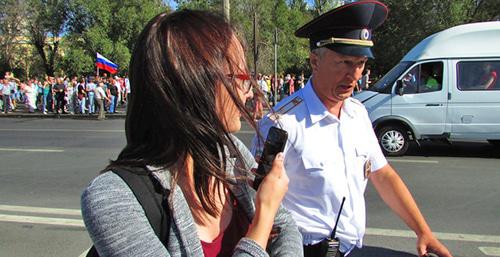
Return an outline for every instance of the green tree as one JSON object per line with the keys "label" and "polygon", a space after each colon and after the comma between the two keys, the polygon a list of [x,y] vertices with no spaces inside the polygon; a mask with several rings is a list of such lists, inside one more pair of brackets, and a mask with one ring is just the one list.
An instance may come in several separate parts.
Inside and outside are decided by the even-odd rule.
{"label": "green tree", "polygon": [[29,35],[32,43],[36,49],[42,61],[46,74],[50,76],[54,76],[56,59],[59,58],[60,44],[67,21],[68,15],[69,0],[27,0],[27,19]]}
{"label": "green tree", "polygon": [[0,9],[0,58],[2,70],[11,70],[19,66],[19,58],[16,58],[21,52],[19,45],[27,43],[26,38],[23,37],[23,29],[22,25],[25,14],[25,9],[24,2],[17,0],[0,0],[0,4],[3,8]]}
{"label": "green tree", "polygon": [[178,9],[185,9],[204,10],[219,11],[222,7],[222,1],[220,0],[175,0],[176,4],[177,2]]}
{"label": "green tree", "polygon": [[383,2],[388,5],[390,11],[387,20],[381,28],[374,32],[374,42],[375,40],[374,53],[376,57],[373,63],[372,71],[381,76],[390,70],[407,52],[419,42],[425,38],[437,32],[454,26],[471,22],[484,21],[498,19],[500,12],[500,2],[495,0],[409,0],[405,1],[393,0],[387,0]]}
{"label": "green tree", "polygon": [[[69,51],[65,56],[64,67],[68,70],[73,70],[76,74],[87,73],[95,68],[88,70],[89,67],[94,67],[96,52],[100,53],[118,65],[120,72],[127,72],[130,59],[137,37],[149,20],[160,12],[169,10],[162,0],[124,0],[120,1],[108,0],[72,0],[70,16],[68,23],[68,28],[70,34],[67,47],[80,49],[77,51]],[[84,70],[76,70],[70,65],[79,67]],[[82,51],[88,58],[81,58]],[[82,62],[80,65],[73,62]]]}
{"label": "green tree", "polygon": [[352,1],[332,0],[314,0],[314,16],[316,17],[337,7],[341,5],[345,2],[352,2]]}

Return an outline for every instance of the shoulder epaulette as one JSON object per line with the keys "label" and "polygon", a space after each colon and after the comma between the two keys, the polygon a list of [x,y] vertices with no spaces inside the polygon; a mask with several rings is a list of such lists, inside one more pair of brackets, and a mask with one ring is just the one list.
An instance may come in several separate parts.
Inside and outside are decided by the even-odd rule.
{"label": "shoulder epaulette", "polygon": [[275,121],[279,119],[281,115],[283,115],[289,112],[299,105],[303,102],[303,99],[299,96],[297,96],[295,97],[283,105],[270,115],[269,118],[274,121]]}

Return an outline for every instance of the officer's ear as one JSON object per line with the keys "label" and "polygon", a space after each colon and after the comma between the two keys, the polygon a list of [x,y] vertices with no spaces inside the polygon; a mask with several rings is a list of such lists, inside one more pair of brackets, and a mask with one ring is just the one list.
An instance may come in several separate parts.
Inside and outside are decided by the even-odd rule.
{"label": "officer's ear", "polygon": [[319,54],[313,51],[311,51],[309,56],[309,60],[313,74],[318,68],[321,57]]}

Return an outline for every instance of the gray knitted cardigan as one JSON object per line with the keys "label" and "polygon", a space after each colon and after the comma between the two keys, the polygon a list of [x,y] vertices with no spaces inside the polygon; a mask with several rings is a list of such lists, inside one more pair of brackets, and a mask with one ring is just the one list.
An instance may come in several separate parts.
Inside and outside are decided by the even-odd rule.
{"label": "gray knitted cardigan", "polygon": [[[159,256],[163,257],[172,256],[200,257],[204,256],[200,241],[194,221],[187,203],[178,184],[174,189],[170,189],[170,173],[166,170],[150,167],[156,179],[173,194],[170,208],[171,220],[168,247],[164,246],[155,234],[145,215],[144,211],[128,186],[119,176],[111,172],[104,173],[95,178],[82,193],[81,200],[82,213],[85,225],[100,256]],[[235,248],[233,256],[281,256],[285,257],[303,256],[302,239],[294,221],[286,209],[280,208],[275,219],[275,224],[281,231],[277,237],[272,239],[268,247],[269,254],[251,239],[245,237],[240,240]],[[242,208],[249,218],[253,217],[255,210],[254,198],[255,192],[244,179],[236,180],[237,185],[230,188]],[[228,157],[229,164],[227,169],[228,173],[236,176],[247,175],[241,173],[241,170],[234,167],[242,167],[247,171],[256,165],[252,155],[238,138],[232,137],[243,156],[245,163],[241,164],[234,158]],[[225,148],[226,155],[229,156],[229,150]]]}

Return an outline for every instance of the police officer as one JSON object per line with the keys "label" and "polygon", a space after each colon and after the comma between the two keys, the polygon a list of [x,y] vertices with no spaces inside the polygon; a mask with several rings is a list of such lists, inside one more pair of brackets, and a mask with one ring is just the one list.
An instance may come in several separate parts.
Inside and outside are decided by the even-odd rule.
{"label": "police officer", "polygon": [[[436,239],[421,213],[408,189],[396,172],[388,163],[379,146],[366,110],[360,102],[350,97],[363,72],[367,58],[373,58],[371,35],[372,30],[381,25],[387,16],[387,7],[378,1],[361,1],[341,6],[316,18],[296,31],[295,36],[310,39],[310,64],[312,68],[312,77],[304,88],[279,103],[275,108],[275,112],[267,115],[259,124],[260,136],[256,136],[253,141],[253,150],[257,157],[262,152],[263,140],[271,126],[281,127],[288,132],[288,141],[285,147],[285,167],[290,180],[288,192],[283,203],[292,213],[303,236],[304,256],[326,256],[326,240],[331,237],[338,216],[339,220],[335,236],[340,243],[338,256],[346,256],[356,247],[361,247],[365,229],[365,209],[364,192],[369,179],[384,201],[417,235],[417,252],[420,257],[432,252],[445,257],[452,257],[447,248]],[[343,210],[339,210],[344,198]]]}

